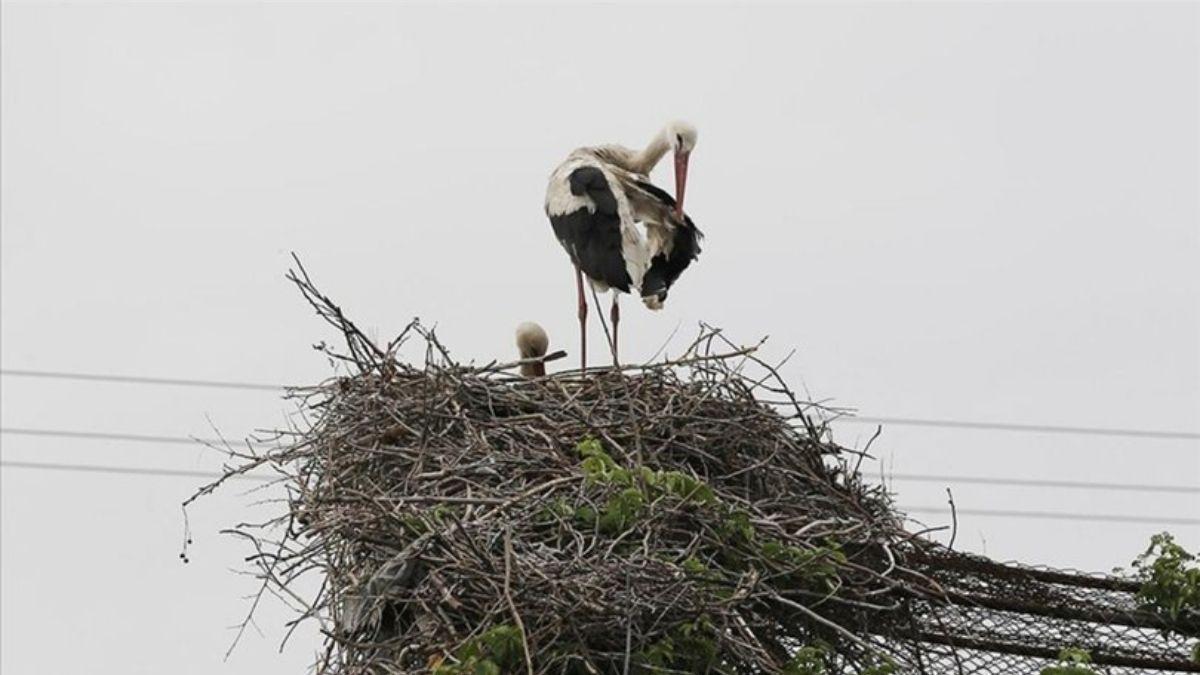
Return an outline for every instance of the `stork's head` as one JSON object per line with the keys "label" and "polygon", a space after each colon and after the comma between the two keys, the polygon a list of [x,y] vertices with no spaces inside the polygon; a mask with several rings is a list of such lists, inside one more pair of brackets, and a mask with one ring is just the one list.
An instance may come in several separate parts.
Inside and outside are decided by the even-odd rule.
{"label": "stork's head", "polygon": [[[549,344],[549,339],[544,329],[538,324],[534,322],[523,322],[516,329],[516,343],[521,360],[546,356]],[[521,363],[520,370],[523,376],[532,377],[545,375],[545,362]]]}
{"label": "stork's head", "polygon": [[682,219],[689,157],[696,144],[698,137],[698,133],[695,127],[689,123],[682,121],[675,121],[668,124],[664,130],[668,143],[674,155],[675,176],[676,184],[676,215]]}

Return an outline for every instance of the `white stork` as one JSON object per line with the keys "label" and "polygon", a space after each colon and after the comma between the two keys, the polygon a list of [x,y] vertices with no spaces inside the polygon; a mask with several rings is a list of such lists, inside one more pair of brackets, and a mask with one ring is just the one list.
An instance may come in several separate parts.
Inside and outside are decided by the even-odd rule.
{"label": "white stork", "polygon": [[[688,161],[697,139],[696,128],[684,122],[671,122],[641,151],[610,145],[578,148],[552,172],[544,205],[555,234],[575,265],[578,296],[578,314],[581,330],[581,368],[586,370],[586,328],[587,308],[582,277],[586,274],[596,292],[614,291],[610,315],[613,328],[613,358],[616,366],[619,316],[618,292],[638,291],[648,309],[660,310],[670,287],[699,254],[702,235],[683,210]],[[668,151],[673,151],[676,186],[676,199],[649,182],[648,174]]]}

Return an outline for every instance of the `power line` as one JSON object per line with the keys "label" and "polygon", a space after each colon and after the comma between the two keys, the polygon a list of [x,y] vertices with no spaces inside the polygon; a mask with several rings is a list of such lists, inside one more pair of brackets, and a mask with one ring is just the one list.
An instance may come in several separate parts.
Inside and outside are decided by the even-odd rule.
{"label": "power line", "polygon": [[[186,470],[156,469],[141,467],[121,467],[101,465],[48,463],[0,460],[0,467],[57,471],[148,476],[181,477],[198,478],[215,480],[221,478],[222,474],[210,472]],[[231,479],[264,482],[275,480],[274,478],[252,475],[239,474],[228,477]]]}
{"label": "power line", "polygon": [[[1037,433],[1048,433],[1176,440],[1200,440],[1200,432],[1168,430],[1155,430],[1032,424],[924,418],[852,416],[843,416],[834,421],[855,424],[886,424],[900,426]],[[0,375],[50,379],[139,384],[272,391],[281,392],[289,388],[283,385],[229,381],[153,377],[113,374],[102,374],[22,369],[0,369]]]}
{"label": "power line", "polygon": [[153,435],[48,429],[40,429],[1,427],[0,434],[28,436],[96,440],[128,441],[132,442],[197,445],[201,444],[210,445],[224,445],[225,441],[218,439],[210,439],[179,436]]}
{"label": "power line", "polygon": [[1200,487],[1190,486],[1099,482],[1033,479],[999,478],[971,476],[937,475],[896,473],[883,476],[887,480],[892,480],[904,482],[925,482],[955,484],[973,484],[1072,489],[1095,489],[1121,491],[1200,494]]}
{"label": "power line", "polygon": [[284,391],[286,387],[271,384],[179,378],[167,378],[109,374],[96,374],[69,372],[15,369],[0,369],[0,375],[37,378],[83,381],[128,383],[132,384],[237,389],[276,391]]}
{"label": "power line", "polygon": [[[979,484],[1024,487],[1104,490],[1193,494],[1200,493],[1200,487],[1189,486],[1032,479],[924,474],[895,473],[883,476],[887,480],[951,484]],[[240,444],[246,441],[234,439],[211,439],[180,436],[150,435],[70,430],[0,427],[0,434],[106,441],[126,441],[144,443],[159,443],[222,446],[227,443]]]}
{"label": "power line", "polygon": [[857,424],[887,424],[899,426],[905,426],[1002,431],[1067,434],[1178,440],[1200,440],[1200,432],[1089,427],[988,422],[892,417],[871,417],[848,416],[837,418],[833,423],[842,422]]}
{"label": "power line", "polygon": [[[1106,522],[1143,523],[1166,525],[1200,525],[1200,519],[1165,517],[1137,516],[1113,514],[1088,514],[1048,511],[970,509],[960,508],[955,511],[960,515]],[[42,470],[143,476],[192,477],[210,479],[220,478],[221,474],[210,472],[82,464],[64,464],[0,460],[0,467]],[[939,515],[950,515],[950,510],[945,507],[901,507],[902,511],[913,513],[927,513]],[[269,482],[277,479],[268,477],[238,474],[229,479]]]}
{"label": "power line", "polygon": [[[1134,523],[1141,523],[1159,525],[1200,525],[1200,519],[1194,518],[1162,517],[1113,514],[1091,514],[1049,511],[1006,510],[956,508],[955,512],[960,516],[1004,517],[1040,519]],[[907,507],[899,506],[900,511],[911,513],[927,513],[948,515],[952,512],[946,507]]]}

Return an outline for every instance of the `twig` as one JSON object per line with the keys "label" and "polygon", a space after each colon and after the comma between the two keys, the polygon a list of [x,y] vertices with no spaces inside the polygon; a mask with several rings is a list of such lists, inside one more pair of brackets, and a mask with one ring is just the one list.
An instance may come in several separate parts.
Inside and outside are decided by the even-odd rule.
{"label": "twig", "polygon": [[949,550],[953,550],[956,539],[958,525],[956,508],[951,488],[947,487],[946,489],[952,520],[951,536],[947,547]]}
{"label": "twig", "polygon": [[531,658],[526,629],[511,593],[511,570],[513,554],[511,538],[511,528],[505,528],[505,567],[504,594],[516,625],[521,636],[523,653],[528,675],[533,675],[534,671]]}

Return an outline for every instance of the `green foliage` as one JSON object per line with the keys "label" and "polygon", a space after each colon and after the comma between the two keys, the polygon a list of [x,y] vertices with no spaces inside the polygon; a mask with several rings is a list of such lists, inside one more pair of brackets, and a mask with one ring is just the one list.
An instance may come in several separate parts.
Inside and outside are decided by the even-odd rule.
{"label": "green foliage", "polygon": [[1091,660],[1090,653],[1086,650],[1074,648],[1068,648],[1060,651],[1057,664],[1040,670],[1040,675],[1097,675],[1096,671],[1089,667]]}
{"label": "green foliage", "polygon": [[605,452],[599,441],[589,437],[578,443],[576,449],[582,458],[581,469],[590,484],[614,484],[622,486],[632,486],[639,483],[645,490],[644,496],[651,499],[666,495],[672,496],[683,501],[706,505],[715,503],[716,499],[711,487],[699,479],[679,471],[655,471],[641,465],[634,471],[623,468]]}
{"label": "green foliage", "polygon": [[702,615],[693,621],[679,624],[673,627],[667,635],[638,652],[636,656],[639,670],[653,672],[674,671],[699,673],[710,671],[717,662],[718,653],[716,636],[717,630],[707,615]]}
{"label": "green foliage", "polygon": [[516,668],[523,659],[524,653],[523,642],[519,628],[505,624],[492,629],[480,636],[479,640],[493,660],[504,668]]}
{"label": "green foliage", "polygon": [[537,518],[539,523],[544,524],[557,522],[561,520],[570,520],[576,516],[576,509],[569,501],[564,498],[560,497],[555,499],[545,506],[539,513]]}
{"label": "green foliage", "polygon": [[710,505],[716,502],[715,495],[709,486],[699,479],[678,471],[655,471],[643,466],[632,471],[621,466],[605,452],[600,442],[593,438],[586,438],[577,444],[576,449],[582,458],[581,469],[589,485],[606,484],[624,488],[609,498],[599,512],[593,507],[585,505],[574,510],[574,516],[584,527],[595,528],[606,535],[618,535],[633,527],[645,513],[648,505],[657,499],[667,497],[688,503]]}
{"label": "green foliage", "polygon": [[703,575],[707,573],[708,569],[703,563],[693,556],[690,556],[684,560],[681,566],[687,574],[696,575]]}
{"label": "green foliage", "polygon": [[687,659],[695,667],[693,672],[707,671],[716,663],[718,654],[716,635],[716,629],[706,615],[702,615],[694,622],[682,625],[679,629],[678,644],[686,651]]}
{"label": "green foliage", "polygon": [[399,516],[398,520],[405,529],[415,537],[424,534],[430,530],[430,526],[425,519],[418,515],[412,514],[405,514]]}
{"label": "green foliage", "polygon": [[[718,533],[724,545],[714,555],[719,565],[735,570],[743,570],[753,554],[760,554],[785,572],[821,582],[828,589],[837,584],[838,566],[847,560],[836,544],[810,549],[789,545],[773,540],[759,544],[757,532],[747,511],[720,503],[710,486],[700,479],[680,471],[656,471],[644,466],[631,470],[622,467],[606,452],[598,439],[588,437],[575,446],[582,460],[580,467],[589,485],[610,485],[621,489],[608,497],[603,506],[581,505],[573,509],[564,502],[551,504],[543,514],[546,519],[573,517],[580,526],[611,536],[617,536],[627,531],[648,515],[657,500],[666,499],[713,509]],[[698,559],[690,558],[683,563],[685,573],[711,578],[720,575],[706,568]]]}
{"label": "green foliage", "polygon": [[615,482],[621,484],[628,485],[633,482],[628,471],[620,467],[604,450],[600,442],[596,439],[589,437],[579,442],[576,447],[582,458],[581,469],[590,484]]}
{"label": "green foliage", "polygon": [[575,520],[583,527],[597,530],[604,534],[612,536],[619,535],[633,526],[641,516],[644,509],[644,500],[642,492],[633,486],[612,495],[598,513],[591,505],[582,505],[574,510]]}
{"label": "green foliage", "polygon": [[598,524],[599,529],[603,534],[614,535],[622,533],[632,527],[641,515],[645,500],[642,491],[635,487],[628,487],[610,497],[599,517]]}
{"label": "green foliage", "polygon": [[826,665],[829,654],[828,648],[824,643],[818,642],[801,648],[785,666],[783,670],[783,675],[825,675],[828,671]]}
{"label": "green foliage", "polygon": [[[846,673],[845,667],[836,667],[833,660],[834,652],[828,644],[818,640],[798,650],[782,671],[783,675],[826,675],[832,673]],[[856,675],[892,675],[897,672],[897,667],[889,657],[882,655],[868,655],[866,664],[858,671]]]}
{"label": "green foliage", "polygon": [[438,504],[432,508],[413,513],[403,513],[398,516],[399,523],[410,533],[415,536],[419,536],[448,525],[459,512],[454,506],[443,504]]}
{"label": "green foliage", "polygon": [[711,488],[704,482],[690,475],[677,471],[651,471],[643,467],[642,471],[644,483],[659,494],[670,495],[682,501],[706,505],[716,504],[716,498]]}
{"label": "green foliage", "polygon": [[674,663],[676,650],[673,639],[668,636],[660,639],[639,652],[639,664],[642,668],[652,672],[669,668]]}
{"label": "green foliage", "polygon": [[793,573],[799,574],[808,579],[823,582],[826,587],[831,588],[836,586],[838,578],[838,565],[846,563],[847,559],[837,543],[830,541],[825,546],[814,548],[804,548],[792,545],[786,545],[776,540],[771,540],[762,544],[761,549],[762,554],[768,561]]}
{"label": "green foliage", "polygon": [[576,446],[576,451],[585,458],[599,455],[607,458],[607,454],[603,451],[603,447],[599,440],[593,437],[588,436],[578,442]]}
{"label": "green foliage", "polygon": [[516,672],[523,659],[523,643],[519,629],[503,623],[470,640],[455,652],[456,663],[451,664],[441,663],[433,668],[433,675],[501,675],[501,673]]}
{"label": "green foliage", "polygon": [[892,675],[897,672],[897,665],[890,659],[885,656],[874,659],[876,662],[866,666],[860,673],[860,675]]}
{"label": "green foliage", "polygon": [[682,562],[681,566],[685,573],[689,575],[701,577],[707,577],[711,574],[711,570],[702,562],[694,556],[690,556]]}
{"label": "green foliage", "polygon": [[1137,577],[1143,583],[1137,595],[1145,608],[1164,614],[1172,619],[1177,619],[1183,612],[1200,612],[1200,567],[1196,564],[1197,557],[1175,543],[1171,534],[1165,532],[1152,536],[1150,547],[1131,564],[1137,571]]}
{"label": "green foliage", "polygon": [[[586,438],[577,444],[581,470],[588,486],[606,486],[606,500],[572,506],[565,501],[547,506],[548,518],[572,517],[578,526],[616,537],[637,526],[640,521],[651,516],[659,504],[667,501],[674,509],[683,504],[702,509],[706,521],[715,529],[721,544],[708,546],[678,563],[692,581],[719,583],[711,591],[721,598],[732,590],[719,582],[728,574],[737,574],[753,566],[767,566],[766,573],[793,575],[802,582],[826,591],[838,585],[838,571],[848,559],[835,541],[816,547],[795,546],[775,539],[767,539],[757,531],[749,512],[735,505],[722,502],[707,483],[683,471],[657,471],[645,466],[625,468],[612,458],[597,439]],[[641,672],[705,672],[718,663],[718,635],[707,617],[673,627],[661,638],[638,651],[635,663]],[[830,671],[833,657],[828,645],[818,643],[800,649],[785,668],[786,675],[824,675]],[[859,675],[889,675],[896,671],[893,662],[881,658],[866,665]]]}
{"label": "green foliage", "polygon": [[731,510],[721,523],[718,531],[724,541],[729,545],[746,544],[753,542],[756,532],[747,512],[740,510]]}

